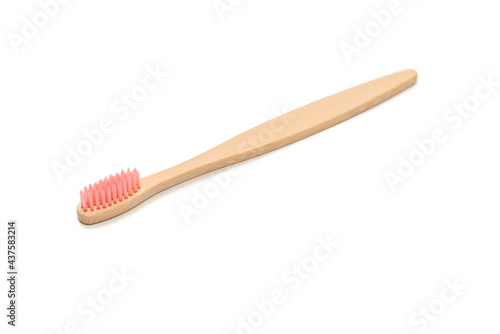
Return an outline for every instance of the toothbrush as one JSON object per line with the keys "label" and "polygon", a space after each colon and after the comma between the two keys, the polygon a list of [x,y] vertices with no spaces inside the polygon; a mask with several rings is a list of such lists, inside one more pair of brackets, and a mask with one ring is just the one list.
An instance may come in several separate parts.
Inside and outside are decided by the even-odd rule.
{"label": "toothbrush", "polygon": [[131,209],[158,193],[181,183],[206,173],[264,154],[312,135],[335,125],[361,113],[401,92],[414,84],[417,79],[417,73],[413,70],[406,70],[371,81],[319,100],[289,112],[240,134],[198,156],[173,167],[141,179],[138,170],[128,170],[105,178],[83,189],[80,193],[81,202],[77,205],[77,215],[80,222],[89,225],[95,224],[115,217]]}

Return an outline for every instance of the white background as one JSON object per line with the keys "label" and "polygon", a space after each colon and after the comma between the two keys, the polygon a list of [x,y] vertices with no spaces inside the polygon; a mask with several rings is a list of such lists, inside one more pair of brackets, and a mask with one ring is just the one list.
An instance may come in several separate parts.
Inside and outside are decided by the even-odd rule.
{"label": "white background", "polygon": [[[6,281],[1,279],[2,333],[61,333],[74,321],[80,333],[237,333],[238,317],[247,318],[255,309],[254,302],[268,299],[273,288],[286,292],[287,298],[253,333],[428,333],[498,332],[500,304],[499,237],[499,87],[456,129],[442,119],[447,109],[473,95],[481,76],[499,81],[498,10],[492,1],[401,1],[400,11],[348,62],[340,47],[342,42],[353,44],[356,32],[374,20],[370,13],[386,9],[390,1],[233,1],[232,10],[220,17],[210,1],[69,1],[16,53],[8,36],[21,33],[24,22],[42,9],[36,0],[1,3],[0,86],[2,181],[0,221],[4,234],[8,219],[17,219],[19,227],[19,269],[18,328],[6,326]],[[81,187],[121,168],[135,167],[145,176],[173,166],[275,116],[274,109],[289,110],[369,80],[408,68],[419,71],[418,83],[409,90],[355,118],[285,148],[240,164],[238,172],[188,221],[181,213],[221,172],[215,172],[170,189],[123,216],[89,228],[78,222],[75,210]],[[398,170],[398,156],[408,157],[417,147],[414,141],[429,138],[434,129],[443,128],[448,138],[392,192],[383,174]],[[142,82],[148,66],[170,72],[168,78],[122,121],[111,109],[112,102]],[[81,163],[59,181],[51,164],[65,161],[67,146],[74,147],[106,117],[116,125]],[[341,245],[295,292],[281,278],[292,267],[312,255],[319,239],[330,237]],[[89,297],[104,296],[115,271],[124,270],[133,278],[91,321],[76,311]],[[467,287],[426,327],[409,323],[418,309],[438,305],[447,279]],[[2,272],[6,264],[5,238],[3,233],[1,256]]]}

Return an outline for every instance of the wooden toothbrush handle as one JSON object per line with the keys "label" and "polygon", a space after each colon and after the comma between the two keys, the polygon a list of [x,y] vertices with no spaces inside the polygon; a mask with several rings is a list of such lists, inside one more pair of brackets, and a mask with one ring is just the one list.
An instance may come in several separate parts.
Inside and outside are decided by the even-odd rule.
{"label": "wooden toothbrush handle", "polygon": [[417,78],[417,73],[413,70],[407,70],[380,78],[340,92],[294,110],[246,131],[192,159],[166,170],[145,178],[141,182],[147,186],[151,186],[154,194],[187,180],[208,172],[240,162],[271,151],[305,138],[335,125],[361,113],[399,93],[414,84]]}

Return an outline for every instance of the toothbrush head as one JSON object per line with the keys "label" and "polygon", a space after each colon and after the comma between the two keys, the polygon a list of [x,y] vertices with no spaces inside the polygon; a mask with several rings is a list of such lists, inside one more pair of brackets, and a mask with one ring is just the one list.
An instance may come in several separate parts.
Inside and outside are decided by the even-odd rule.
{"label": "toothbrush head", "polygon": [[102,179],[95,183],[85,187],[80,193],[80,202],[77,209],[79,220],[85,224],[93,224],[92,216],[100,216],[100,213],[114,206],[118,206],[130,197],[132,197],[141,188],[139,172],[135,169],[131,172],[129,168],[127,171],[122,170],[121,172],[114,175],[110,175]]}

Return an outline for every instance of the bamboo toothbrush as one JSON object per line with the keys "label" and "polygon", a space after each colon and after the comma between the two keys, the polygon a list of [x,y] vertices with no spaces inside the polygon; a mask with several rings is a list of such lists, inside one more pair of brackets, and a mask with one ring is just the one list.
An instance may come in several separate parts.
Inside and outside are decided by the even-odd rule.
{"label": "bamboo toothbrush", "polygon": [[84,188],[80,193],[81,201],[77,207],[77,215],[80,222],[84,224],[95,224],[117,216],[133,208],[154,195],[183,182],[201,175],[254,157],[271,151],[305,138],[326,129],[357,115],[401,92],[415,83],[417,78],[417,73],[413,70],[407,70],[377,79],[316,101],[253,128],[185,162],[165,170],[141,179],[137,170],[122,172],[105,178],[94,184]]}

